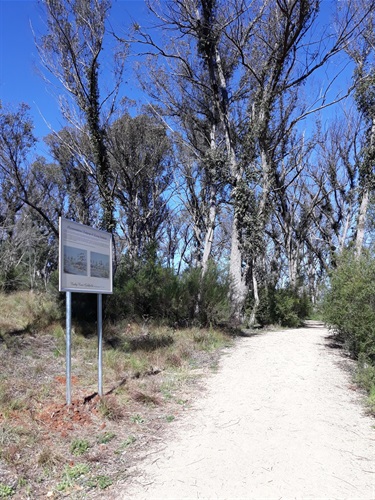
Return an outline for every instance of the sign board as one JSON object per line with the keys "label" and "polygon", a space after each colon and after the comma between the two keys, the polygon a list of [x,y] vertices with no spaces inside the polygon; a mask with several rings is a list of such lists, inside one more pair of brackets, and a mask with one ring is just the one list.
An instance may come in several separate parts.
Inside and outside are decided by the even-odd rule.
{"label": "sign board", "polygon": [[60,217],[59,224],[60,235],[59,242],[59,291],[65,291],[86,293],[111,294],[113,290],[112,261],[112,238],[110,233],[92,228]]}

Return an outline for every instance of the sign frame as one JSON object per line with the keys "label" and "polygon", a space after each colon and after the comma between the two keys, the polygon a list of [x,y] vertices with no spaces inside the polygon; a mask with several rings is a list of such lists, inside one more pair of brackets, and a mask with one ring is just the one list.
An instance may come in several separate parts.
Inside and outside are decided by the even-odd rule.
{"label": "sign frame", "polygon": [[112,236],[110,233],[60,217],[59,220],[59,291],[66,292],[109,294],[113,294],[112,243]]}

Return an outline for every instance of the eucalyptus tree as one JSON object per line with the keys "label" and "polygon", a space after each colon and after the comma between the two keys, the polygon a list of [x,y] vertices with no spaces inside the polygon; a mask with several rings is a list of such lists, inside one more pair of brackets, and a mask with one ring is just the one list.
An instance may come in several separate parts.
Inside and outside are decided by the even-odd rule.
{"label": "eucalyptus tree", "polygon": [[[208,17],[212,16],[211,27],[215,32],[215,43],[223,39],[223,30],[224,16],[217,20],[208,12],[203,12],[206,6],[196,10],[194,3],[179,1],[162,4],[157,8],[154,2],[149,2],[149,6],[159,19],[158,28],[162,33],[155,41],[149,33],[143,32],[139,26],[135,25],[135,37],[148,47],[149,57],[148,72],[139,72],[144,88],[158,105],[157,113],[167,120],[177,145],[182,176],[174,175],[180,190],[180,200],[185,212],[191,220],[193,248],[191,255],[194,263],[202,268],[202,275],[206,272],[214,241],[214,234],[220,207],[220,201],[223,197],[229,170],[227,167],[224,134],[215,97],[217,93],[217,75],[212,73],[212,55],[208,56],[206,43],[209,35],[204,25]],[[227,57],[226,77],[232,78],[234,70],[234,61]],[[200,27],[201,16],[206,17]]]}
{"label": "eucalyptus tree", "polygon": [[[288,139],[294,136],[296,127],[301,128],[302,121],[309,115],[330,103],[339,101],[343,97],[335,96],[328,101],[327,91],[333,86],[331,81],[322,84],[317,97],[304,95],[303,86],[314,73],[332,58],[344,50],[356,34],[367,14],[372,11],[374,5],[367,5],[365,10],[355,9],[356,17],[348,11],[342,13],[335,32],[323,27],[319,14],[319,9],[322,3],[318,0],[277,0],[254,4],[261,8],[259,19],[252,28],[251,42],[242,46],[238,33],[243,33],[255,17],[250,7],[241,19],[242,28],[235,31],[230,39],[240,53],[243,76],[242,80],[248,87],[246,130],[243,135],[244,147],[242,162],[245,177],[252,179],[252,183],[242,182],[237,185],[234,191],[234,199],[238,199],[236,206],[239,210],[238,225],[242,230],[243,246],[252,248],[249,259],[243,261],[243,268],[258,268],[256,260],[264,260],[265,245],[262,239],[267,222],[273,211],[274,193],[286,192],[282,185],[291,181],[283,173],[283,166],[288,155],[293,154],[293,148]],[[256,215],[248,217],[248,211],[242,208],[251,192]],[[302,220],[307,223],[306,215]]]}
{"label": "eucalyptus tree", "polygon": [[171,143],[167,135],[165,126],[147,113],[140,114],[133,118],[126,113],[111,125],[108,134],[111,170],[116,178],[116,187],[113,193],[118,205],[118,220],[122,235],[126,245],[127,253],[131,259],[137,261],[151,247],[159,247],[163,236],[167,238],[167,221],[170,217],[169,200],[173,192],[172,185],[172,173],[173,159]]}
{"label": "eucalyptus tree", "polygon": [[310,216],[312,223],[312,227],[308,236],[312,248],[325,246],[325,251],[320,255],[326,255],[321,265],[328,269],[334,263],[337,255],[342,253],[344,249],[351,245],[355,237],[356,219],[361,196],[359,191],[360,173],[359,167],[360,161],[361,144],[363,139],[363,127],[360,116],[352,110],[345,113],[344,117],[331,121],[328,130],[323,129],[319,124],[317,134],[317,144],[309,166],[307,170],[310,177],[312,186],[306,190],[310,199]]}
{"label": "eucalyptus tree", "polygon": [[[115,207],[113,193],[115,181],[112,176],[106,138],[108,122],[113,114],[122,78],[124,59],[119,59],[115,53],[112,60],[113,87],[103,95],[103,86],[101,78],[101,64],[103,57],[107,21],[111,5],[110,0],[42,0],[46,15],[47,33],[36,42],[43,65],[63,88],[64,93],[59,96],[61,112],[71,125],[87,136],[90,147],[90,154],[80,149],[77,142],[65,141],[66,147],[72,148],[72,153],[80,155],[85,172],[95,181],[101,202],[102,214],[102,227],[111,232],[116,228]],[[60,140],[65,138],[60,135]]]}
{"label": "eucalyptus tree", "polygon": [[[86,168],[85,158],[89,154],[90,148],[87,142],[87,135],[72,127],[66,127],[57,133],[51,133],[45,139],[50,154],[55,161],[56,179],[65,189],[66,198],[65,203],[65,216],[83,224],[90,225],[98,225],[100,221],[98,220],[99,202],[100,196],[97,189],[95,179],[92,178]],[[77,152],[85,152],[82,154]]]}
{"label": "eucalyptus tree", "polygon": [[[241,86],[237,85],[238,52],[225,36],[229,26],[236,22],[242,7],[233,4],[238,11],[223,2],[174,0],[156,7],[154,2],[149,2],[150,9],[156,15],[159,22],[157,28],[165,34],[154,40],[150,33],[142,31],[139,25],[135,26],[135,38],[148,46],[149,60],[148,72],[141,74],[145,89],[160,106],[160,114],[168,123],[179,146],[181,170],[181,175],[178,179],[181,189],[181,201],[192,222],[193,261],[201,267],[203,277],[215,244],[215,232],[222,208],[228,202],[231,186],[236,175],[237,123],[240,117]],[[243,295],[241,280],[236,279],[233,263],[239,251],[237,233],[232,231],[232,247],[231,270],[233,286],[233,296]]]}
{"label": "eucalyptus tree", "polygon": [[285,268],[288,272],[288,284],[297,290],[301,284],[308,285],[312,298],[316,298],[319,280],[335,265],[337,257],[344,249],[353,244],[360,198],[358,190],[359,176],[358,168],[363,130],[358,113],[344,110],[343,116],[332,119],[324,127],[318,120],[316,130],[307,143],[299,141],[285,159],[285,172],[289,172],[289,180],[282,175],[276,177],[276,186],[272,194],[274,209],[271,215],[276,238],[272,236],[281,255],[285,255]]}
{"label": "eucalyptus tree", "polygon": [[[321,1],[317,0],[282,0],[254,1],[236,0],[230,3],[219,0],[170,0],[157,10],[154,2],[149,2],[150,9],[157,15],[160,30],[165,30],[169,42],[156,41],[137,25],[138,40],[148,45],[152,65],[150,74],[153,86],[146,80],[151,97],[164,105],[163,118],[177,121],[183,137],[198,159],[196,165],[204,172],[204,160],[208,155],[215,158],[214,169],[217,179],[224,183],[224,193],[229,194],[232,211],[230,270],[232,282],[232,310],[234,319],[241,320],[244,312],[243,307],[251,281],[255,287],[257,270],[263,261],[266,245],[264,237],[266,226],[272,212],[272,192],[279,188],[278,179],[283,157],[287,154],[285,136],[292,136],[294,128],[299,122],[313,111],[314,105],[310,100],[297,106],[302,94],[302,87],[309,77],[346,46],[371,7],[355,17],[348,13],[342,17],[338,31],[316,31]],[[218,214],[218,187],[211,181],[212,194],[210,203],[212,216],[205,225],[207,229]],[[206,154],[197,148],[198,133],[205,138]],[[318,108],[326,105],[326,92],[315,102]],[[191,196],[190,207],[200,206],[197,196]],[[191,169],[185,177],[191,181]],[[207,230],[207,243],[211,239]]]}
{"label": "eucalyptus tree", "polygon": [[[7,204],[7,217],[11,224],[17,212],[25,205],[30,206],[39,216],[54,234],[58,235],[58,226],[50,211],[51,204],[47,202],[53,200],[52,206],[55,207],[56,193],[51,184],[46,189],[42,189],[42,169],[37,168],[38,163],[46,163],[43,158],[36,158],[34,147],[36,143],[36,139],[33,133],[33,124],[28,112],[29,108],[26,104],[22,104],[15,110],[0,107],[0,177],[3,197],[2,201]],[[51,176],[48,182],[52,182]]]}
{"label": "eucalyptus tree", "polygon": [[350,2],[343,2],[343,8],[349,10],[355,18],[359,18],[357,13],[365,10],[369,12],[357,31],[355,40],[345,49],[355,64],[353,79],[355,83],[355,101],[358,109],[366,126],[365,140],[363,144],[359,165],[360,171],[360,203],[358,213],[355,244],[356,254],[360,256],[364,239],[366,222],[370,196],[374,189],[375,141],[375,15],[374,8],[375,2],[371,0],[354,0]]}

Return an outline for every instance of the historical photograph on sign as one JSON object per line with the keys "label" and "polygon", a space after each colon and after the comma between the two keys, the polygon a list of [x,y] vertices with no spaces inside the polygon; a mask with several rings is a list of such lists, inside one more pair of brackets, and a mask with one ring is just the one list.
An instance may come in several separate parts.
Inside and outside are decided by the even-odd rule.
{"label": "historical photograph on sign", "polygon": [[110,271],[110,267],[109,256],[101,253],[91,252],[90,257],[90,274],[92,277],[105,278],[109,279]]}
{"label": "historical photograph on sign", "polygon": [[83,276],[87,276],[87,251],[85,250],[64,245],[64,272],[70,274]]}

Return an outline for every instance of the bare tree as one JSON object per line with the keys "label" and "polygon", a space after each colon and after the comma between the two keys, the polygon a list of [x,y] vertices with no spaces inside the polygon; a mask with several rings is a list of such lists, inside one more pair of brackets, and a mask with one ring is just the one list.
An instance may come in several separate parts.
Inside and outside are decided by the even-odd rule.
{"label": "bare tree", "polygon": [[[91,150],[89,156],[83,151],[73,151],[81,155],[86,170],[95,181],[100,196],[102,208],[102,227],[111,232],[115,229],[114,182],[111,172],[106,140],[107,123],[113,113],[122,77],[124,59],[120,62],[116,55],[113,61],[113,72],[114,78],[113,89],[109,91],[101,99],[100,70],[100,63],[104,47],[104,39],[106,31],[106,22],[111,4],[110,0],[43,0],[47,18],[47,34],[41,37],[37,44],[42,63],[63,87],[66,94],[60,97],[60,105],[63,116],[83,134],[87,134]],[[66,142],[66,147],[75,148],[77,143]],[[66,95],[72,97],[71,105],[67,99]]]}
{"label": "bare tree", "polygon": [[[41,188],[41,175],[32,160],[36,139],[33,134],[33,125],[28,113],[28,106],[22,103],[16,111],[8,110],[3,107],[0,108],[0,170],[3,193],[7,198],[6,191],[13,194],[13,202],[8,207],[8,217],[13,218],[16,212],[25,204],[34,209],[44,221],[54,234],[58,235],[58,226],[49,211],[49,206],[46,202],[48,198],[56,201],[56,194],[53,189],[46,190],[42,193],[43,199],[39,196]],[[55,202],[51,206],[56,207]]]}
{"label": "bare tree", "polygon": [[[226,201],[230,186],[237,175],[236,158],[236,122],[239,118],[237,105],[242,97],[242,90],[234,82],[237,77],[238,53],[225,34],[229,26],[235,22],[242,10],[241,5],[230,6],[222,2],[174,0],[157,9],[154,3],[149,3],[150,8],[156,15],[169,41],[157,43],[148,33],[142,32],[136,25],[137,39],[148,46],[151,60],[149,73],[144,77],[144,86],[162,107],[162,115],[179,135],[182,168],[181,173],[185,180],[182,200],[193,224],[192,234],[195,247],[196,262],[201,266],[204,275],[212,252],[221,204]],[[232,265],[233,296],[240,294],[243,300],[241,279],[237,279]],[[237,233],[233,232],[231,263],[239,253]],[[155,65],[155,60],[161,61]]]}
{"label": "bare tree", "polygon": [[355,99],[358,109],[361,113],[367,129],[366,134],[366,142],[363,146],[362,151],[362,156],[360,164],[360,186],[361,198],[358,213],[358,217],[355,244],[356,253],[359,258],[361,253],[365,234],[365,228],[370,196],[374,188],[375,141],[375,86],[374,82],[375,74],[375,23],[374,0],[353,0],[352,2],[344,3],[344,7],[352,13],[353,17],[358,18],[358,12],[365,10],[369,12],[357,31],[357,35],[355,39],[347,48],[347,52],[355,64],[354,78],[356,86],[355,93]]}
{"label": "bare tree", "polygon": [[[164,59],[159,65],[154,65],[151,75],[153,86],[150,95],[163,103],[167,111],[163,116],[178,118],[184,140],[193,146],[201,169],[203,164],[202,152],[197,147],[198,130],[201,137],[205,137],[206,151],[220,160],[215,170],[226,183],[227,190],[231,193],[232,227],[230,265],[233,317],[238,320],[243,319],[243,307],[249,287],[249,276],[256,291],[256,260],[262,260],[263,235],[272,210],[272,191],[279,188],[277,177],[281,159],[285,153],[285,136],[290,136],[295,125],[314,110],[313,102],[296,104],[300,97],[302,84],[319,68],[345,48],[371,7],[354,17],[348,12],[343,16],[337,32],[323,31],[316,38],[313,30],[318,18],[320,0],[271,0],[264,2],[238,0],[231,2],[200,0],[173,0],[165,5],[165,9],[157,9],[150,2],[150,7],[160,21],[159,27],[168,32],[169,44],[157,43],[137,25],[138,39],[150,48],[150,58]],[[212,182],[207,223],[202,224],[206,231],[203,255],[209,253],[213,222],[218,215],[217,188]],[[324,91],[316,102],[315,109],[328,105]],[[199,200],[190,189],[193,209]],[[205,123],[207,134],[201,133]],[[239,112],[239,108],[246,109],[246,114]],[[187,170],[187,179],[193,178]],[[200,232],[196,221],[196,233]]]}
{"label": "bare tree", "polygon": [[55,240],[58,235],[58,217],[63,213],[66,191],[60,180],[59,171],[54,164],[50,164],[42,157],[35,157],[34,147],[36,142],[33,132],[33,125],[26,105],[20,105],[16,112],[2,107],[0,111],[0,226],[2,284],[7,290],[19,284],[33,288],[40,279],[46,280],[57,263]]}

